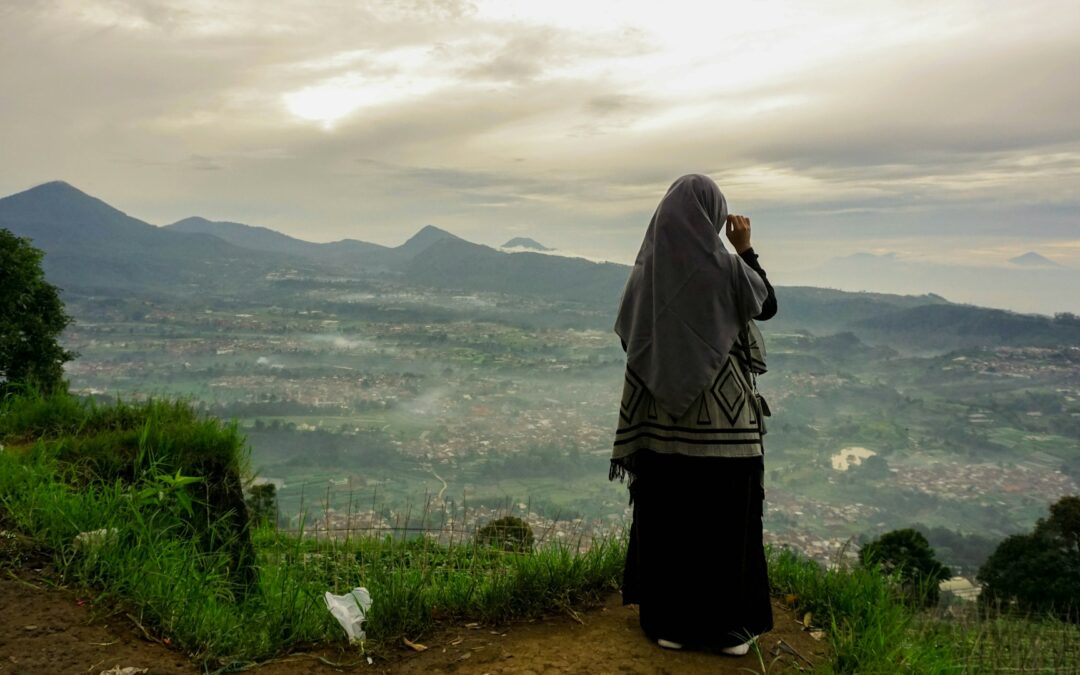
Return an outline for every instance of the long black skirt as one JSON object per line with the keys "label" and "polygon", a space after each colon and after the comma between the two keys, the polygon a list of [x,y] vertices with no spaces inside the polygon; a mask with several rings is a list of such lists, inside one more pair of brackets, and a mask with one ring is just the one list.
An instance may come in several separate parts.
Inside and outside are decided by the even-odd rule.
{"label": "long black skirt", "polygon": [[664,639],[694,647],[721,648],[740,644],[773,628],[767,568],[763,548],[763,458],[704,458],[639,451],[634,457],[634,479],[630,488],[633,512],[623,585],[623,604],[638,604],[641,627],[650,639]]}

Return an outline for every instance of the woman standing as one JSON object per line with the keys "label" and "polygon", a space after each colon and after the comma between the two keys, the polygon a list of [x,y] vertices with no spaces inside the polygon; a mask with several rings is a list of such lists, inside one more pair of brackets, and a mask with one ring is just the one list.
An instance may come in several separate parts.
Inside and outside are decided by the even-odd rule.
{"label": "woman standing", "polygon": [[[623,589],[623,604],[639,604],[641,627],[664,648],[715,647],[735,655],[747,653],[752,638],[773,628],[762,536],[764,416],[770,413],[754,387],[755,375],[764,372],[764,344],[751,319],[766,320],[776,313],[776,298],[750,244],[749,218],[728,214],[725,198],[711,178],[694,173],[680,178],[671,185],[654,213],[622,297],[616,328],[627,354],[625,381],[609,478],[627,478],[633,512]],[[738,255],[727,253],[718,234],[723,227]]]}

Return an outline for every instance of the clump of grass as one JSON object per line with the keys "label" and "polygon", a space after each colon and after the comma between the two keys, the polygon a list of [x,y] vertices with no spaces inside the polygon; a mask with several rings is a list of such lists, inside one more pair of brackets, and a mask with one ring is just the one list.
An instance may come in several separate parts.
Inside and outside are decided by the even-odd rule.
{"label": "clump of grass", "polygon": [[[127,498],[146,499],[158,495],[159,506],[171,507],[156,511],[156,526],[165,527],[160,518],[168,510],[174,518],[167,528],[173,536],[196,541],[202,552],[226,552],[231,558],[226,570],[236,593],[246,593],[254,583],[254,557],[240,478],[247,462],[248,448],[236,425],[199,415],[188,402],[153,399],[139,403],[98,404],[92,399],[79,399],[61,391],[47,395],[29,391],[26,395],[9,397],[0,402],[0,442],[16,451],[53,461],[59,484],[80,488],[89,493],[104,494],[124,486],[133,488]],[[138,510],[129,516],[140,517]]]}
{"label": "clump of grass", "polygon": [[[587,549],[556,542],[527,552],[511,552],[472,543],[440,544],[422,536],[403,539],[392,536],[315,540],[262,528],[256,538],[263,580],[302,577],[314,588],[340,593],[361,585],[370,591],[374,602],[365,628],[374,642],[397,641],[400,637],[418,638],[440,621],[463,619],[497,623],[553,611],[569,611],[596,602],[620,584],[626,542],[620,538],[593,541]],[[341,631],[335,627],[330,633],[335,636]]]}
{"label": "clump of grass", "polygon": [[821,670],[828,673],[929,673],[1076,672],[1080,667],[1080,627],[1051,617],[1027,617],[972,604],[948,611],[922,609],[922,603],[904,590],[901,577],[884,573],[876,566],[835,567],[829,570],[786,549],[770,551],[770,579],[775,591],[796,596],[799,611],[811,611],[815,623],[826,628],[833,660]]}
{"label": "clump of grass", "polygon": [[845,673],[945,672],[955,665],[954,655],[946,644],[919,638],[915,629],[916,609],[899,599],[899,580],[883,573],[876,567],[860,567],[824,569],[815,562],[784,549],[770,551],[770,579],[775,591],[796,596],[799,610],[812,612],[815,623],[824,627],[830,642],[833,660],[825,671]]}
{"label": "clump of grass", "polygon": [[218,473],[245,471],[248,455],[245,440],[237,425],[199,414],[189,402],[181,400],[150,399],[144,402],[99,404],[92,398],[78,398],[62,392],[47,394],[31,392],[21,396],[12,396],[0,401],[0,442],[17,447],[28,447],[39,441],[46,442],[57,459],[76,468],[84,480],[120,478],[133,480],[152,466],[164,472],[201,469]]}

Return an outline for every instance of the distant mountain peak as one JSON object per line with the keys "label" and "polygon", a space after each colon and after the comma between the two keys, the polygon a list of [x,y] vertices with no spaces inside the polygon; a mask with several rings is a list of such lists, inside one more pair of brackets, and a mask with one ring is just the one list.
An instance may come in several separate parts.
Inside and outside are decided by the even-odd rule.
{"label": "distant mountain peak", "polygon": [[210,220],[200,216],[191,216],[177,221],[167,226],[168,227],[178,227],[198,225],[212,225],[214,221],[210,221]]}
{"label": "distant mountain peak", "polygon": [[441,237],[446,236],[456,236],[451,233],[436,226],[430,224],[426,224],[414,234],[412,238],[423,237],[437,236]]}
{"label": "distant mountain peak", "polygon": [[419,230],[399,248],[408,249],[425,248],[435,242],[446,239],[460,239],[456,235],[432,225],[428,224],[423,227]]}
{"label": "distant mountain peak", "polygon": [[502,245],[502,248],[522,248],[540,251],[551,251],[552,249],[541,244],[535,240],[527,237],[516,237],[511,239]]}
{"label": "distant mountain peak", "polygon": [[52,197],[63,196],[88,199],[96,201],[101,201],[67,182],[62,180],[54,180],[37,185],[13,196],[21,195],[32,196]]}
{"label": "distant mountain peak", "polygon": [[1017,265],[1029,267],[1060,267],[1057,263],[1033,251],[1030,251],[1021,255],[1009,259],[1008,262]]}
{"label": "distant mountain peak", "polygon": [[68,227],[91,225],[124,220],[130,220],[126,214],[103,201],[86,193],[64,181],[57,180],[44,183],[18,193],[0,199],[0,219],[20,220],[42,223],[61,223]]}
{"label": "distant mountain peak", "polygon": [[44,188],[48,189],[65,188],[79,191],[72,185],[65,181],[57,179],[40,184],[30,189]]}

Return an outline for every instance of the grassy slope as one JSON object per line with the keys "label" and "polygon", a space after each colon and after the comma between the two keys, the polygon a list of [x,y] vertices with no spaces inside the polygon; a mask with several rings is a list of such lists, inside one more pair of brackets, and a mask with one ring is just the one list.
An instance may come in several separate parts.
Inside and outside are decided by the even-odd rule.
{"label": "grassy slope", "polygon": [[[174,458],[230,448],[237,465],[244,460],[234,427],[196,418],[184,404],[150,403],[94,407],[60,395],[49,399],[10,399],[0,409],[0,505],[14,525],[53,550],[56,566],[67,583],[102,589],[105,601],[129,604],[145,624],[210,665],[264,659],[304,643],[341,640],[341,630],[323,606],[323,592],[343,593],[360,584],[368,588],[376,601],[366,625],[369,638],[377,642],[419,636],[439,618],[466,617],[496,622],[564,606],[586,604],[617,587],[624,551],[619,540],[593,542],[587,553],[568,546],[553,546],[522,556],[466,544],[446,548],[424,539],[358,539],[343,543],[282,536],[268,529],[256,530],[257,578],[256,588],[242,597],[230,581],[230,558],[220,551],[206,550],[189,526],[187,498],[193,498],[198,509],[199,483],[178,486]],[[156,462],[121,478],[122,467],[73,455],[73,447],[91,454],[108,454],[104,444],[93,440],[124,434],[138,429],[137,451]],[[153,429],[188,414],[186,443],[174,444]],[[78,533],[107,530],[98,547],[78,549]],[[208,524],[212,534],[222,533],[219,522]]]}

